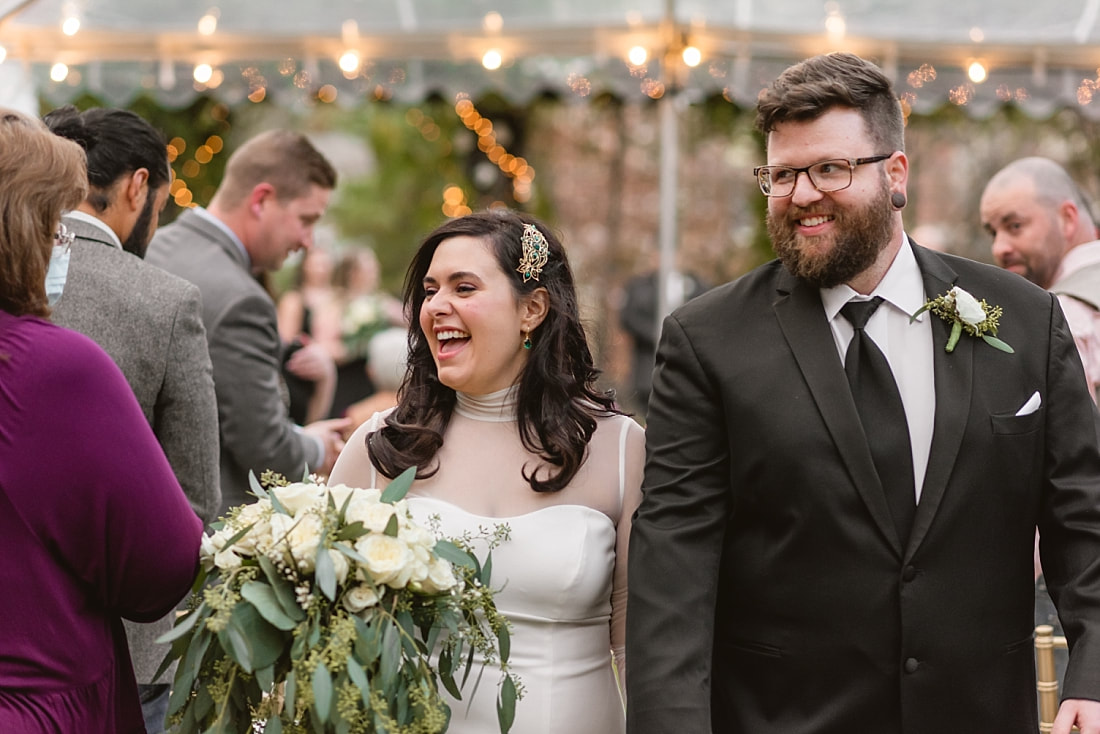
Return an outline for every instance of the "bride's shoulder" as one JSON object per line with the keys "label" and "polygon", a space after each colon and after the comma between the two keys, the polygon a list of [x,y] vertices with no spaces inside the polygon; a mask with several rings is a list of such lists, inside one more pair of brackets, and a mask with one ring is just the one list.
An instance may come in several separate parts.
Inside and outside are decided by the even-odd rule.
{"label": "bride's shoulder", "polygon": [[596,415],[597,434],[612,434],[616,436],[625,435],[628,441],[633,440],[644,439],[644,429],[633,417],[621,414]]}

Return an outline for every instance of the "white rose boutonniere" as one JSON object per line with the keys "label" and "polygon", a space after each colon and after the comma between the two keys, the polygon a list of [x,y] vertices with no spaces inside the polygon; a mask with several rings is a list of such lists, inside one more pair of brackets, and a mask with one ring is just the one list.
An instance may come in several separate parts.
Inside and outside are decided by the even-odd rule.
{"label": "white rose boutonniere", "polygon": [[909,318],[914,321],[922,312],[929,311],[952,325],[951,332],[945,348],[948,353],[953,351],[963,331],[973,336],[979,337],[988,344],[1001,351],[1014,354],[1013,348],[996,336],[1003,311],[1000,306],[989,306],[984,299],[978,300],[968,292],[956,286],[945,294],[929,300]]}

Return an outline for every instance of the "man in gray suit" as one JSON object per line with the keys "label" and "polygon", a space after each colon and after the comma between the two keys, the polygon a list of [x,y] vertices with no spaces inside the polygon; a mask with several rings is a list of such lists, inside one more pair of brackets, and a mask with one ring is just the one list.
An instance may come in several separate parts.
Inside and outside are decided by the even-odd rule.
{"label": "man in gray suit", "polygon": [[278,334],[275,303],[256,277],[279,268],[289,253],[312,245],[313,227],[325,212],[337,175],[329,162],[300,134],[278,130],[264,133],[246,142],[228,159],[225,176],[207,209],[195,208],[184,212],[176,222],[157,231],[149,250],[149,261],[197,285],[202,292],[203,312],[217,396],[221,444],[220,469],[223,509],[255,499],[249,494],[249,472],[277,471],[292,479],[301,478],[304,469],[327,474],[343,445],[339,431],[348,423],[344,419],[316,422],[300,428],[291,421],[281,387],[280,362],[282,345]]}
{"label": "man in gray suit", "polygon": [[[217,467],[217,417],[212,374],[201,316],[200,295],[197,287],[146,263],[141,258],[156,227],[157,217],[167,200],[170,175],[163,136],[135,113],[114,109],[92,109],[82,113],[70,106],[50,112],[44,120],[55,134],[78,142],[87,151],[89,194],[84,203],[61,219],[74,236],[65,286],[53,311],[53,322],[91,337],[112,357],[126,377],[196,514],[207,524],[214,519],[220,500]],[[149,733],[163,731],[171,671],[154,681],[154,675],[168,648],[153,641],[172,626],[174,614],[152,624],[126,623],[128,642]]]}

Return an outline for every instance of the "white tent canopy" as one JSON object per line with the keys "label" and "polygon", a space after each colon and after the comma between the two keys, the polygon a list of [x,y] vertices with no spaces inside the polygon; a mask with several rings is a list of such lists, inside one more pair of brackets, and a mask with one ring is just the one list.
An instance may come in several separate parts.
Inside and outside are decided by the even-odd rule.
{"label": "white tent canopy", "polygon": [[[312,3],[266,0],[83,0],[0,0],[0,38],[9,64],[24,64],[42,93],[56,101],[86,89],[120,105],[144,89],[166,103],[183,103],[206,88],[232,101],[257,91],[292,99],[330,84],[345,103],[373,93],[413,102],[431,93],[479,95],[491,89],[519,102],[543,91],[580,98],[607,91],[622,97],[658,96],[676,81],[692,95],[722,94],[741,104],[752,105],[760,88],[793,60],[833,49],[850,50],[878,61],[897,81],[899,90],[917,112],[952,102],[982,116],[1004,101],[1013,101],[1033,115],[1044,115],[1061,106],[1080,105],[1086,114],[1100,117],[1100,102],[1091,103],[1100,63],[1100,0],[1060,0],[1056,3],[1015,0],[730,0],[328,0]],[[678,52],[686,44],[699,48],[702,62],[693,69],[682,64]],[[345,74],[336,63],[348,50],[357,53],[360,64]],[[649,59],[635,67],[626,60],[630,48],[646,48]],[[192,81],[198,64],[209,64],[213,77],[205,84]],[[499,53],[501,68],[489,71],[481,64],[486,52]],[[980,62],[988,75],[983,82],[968,78],[968,68]],[[50,81],[51,68],[61,62],[70,69],[63,81]],[[72,17],[80,29],[68,36],[61,27]]]}

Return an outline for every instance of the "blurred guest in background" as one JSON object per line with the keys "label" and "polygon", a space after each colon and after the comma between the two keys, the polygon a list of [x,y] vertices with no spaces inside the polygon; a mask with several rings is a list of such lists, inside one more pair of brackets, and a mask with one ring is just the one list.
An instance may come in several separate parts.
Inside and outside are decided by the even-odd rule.
{"label": "blurred guest in background", "polygon": [[60,225],[61,213],[81,205],[88,188],[82,147],[50,133],[40,121],[0,109],[0,533],[5,551],[0,560],[0,695],[0,732],[91,732],[135,734],[146,730],[121,617],[147,623],[163,616],[187,593],[196,571],[202,524],[192,511],[129,385],[111,358],[87,337],[48,323],[47,272],[53,282],[68,265],[70,235]]}
{"label": "blurred guest in background", "polygon": [[368,346],[372,337],[379,332],[393,326],[404,326],[405,322],[400,301],[380,289],[380,265],[373,250],[359,246],[348,252],[340,260],[333,275],[338,297],[338,309],[340,321],[340,339],[335,351],[337,363],[337,384],[331,412],[332,417],[343,416],[350,405],[369,396],[378,388],[372,381],[368,369]]}
{"label": "blurred guest in background", "polygon": [[[632,352],[630,375],[630,387],[627,401],[639,415],[645,416],[650,393],[659,331],[658,313],[660,294],[658,290],[659,274],[656,269],[634,277],[625,284],[623,301],[619,316],[621,326],[631,338]],[[672,270],[667,277],[667,307],[670,311],[704,292],[707,288],[695,275]]]}
{"label": "blurred guest in background", "polygon": [[340,320],[339,305],[332,283],[333,265],[331,252],[327,248],[315,246],[305,251],[297,267],[293,286],[279,297],[277,311],[279,333],[285,347],[282,369],[288,387],[291,417],[298,423],[303,424],[326,418],[330,415],[337,382],[335,359],[340,352]]}
{"label": "blurred guest in background", "polygon": [[291,252],[312,246],[314,226],[324,213],[337,178],[334,168],[304,135],[277,129],[251,138],[229,157],[224,178],[207,209],[188,209],[174,223],[158,231],[149,249],[149,261],[196,284],[202,293],[203,316],[213,368],[219,415],[222,510],[250,501],[248,473],[271,469],[290,477],[300,477],[305,467],[326,475],[344,443],[340,433],[347,421],[317,421],[300,428],[291,420],[282,397],[280,367],[283,347],[278,334],[276,307],[270,295],[256,279],[258,273],[277,270]]}
{"label": "blurred guest in background", "polygon": [[[194,510],[205,524],[214,521],[220,503],[216,401],[198,290],[194,285],[141,261],[168,196],[170,175],[164,136],[136,114],[127,110],[96,108],[81,112],[70,105],[47,114],[44,120],[53,133],[79,143],[86,153],[89,193],[61,222],[74,234],[66,280],[52,313],[53,322],[89,336],[112,357],[126,378]],[[129,647],[150,734],[163,732],[173,666],[155,681],[154,676],[168,648],[154,641],[171,628],[175,615],[169,615],[151,625],[126,624]]]}
{"label": "blurred guest in background", "polygon": [[980,205],[981,226],[993,237],[992,253],[997,264],[1058,295],[1083,363],[1090,390],[1095,400],[1100,386],[1100,242],[1094,217],[1085,195],[1061,165],[1047,158],[1027,157],[1012,162],[996,173],[986,186]]}

